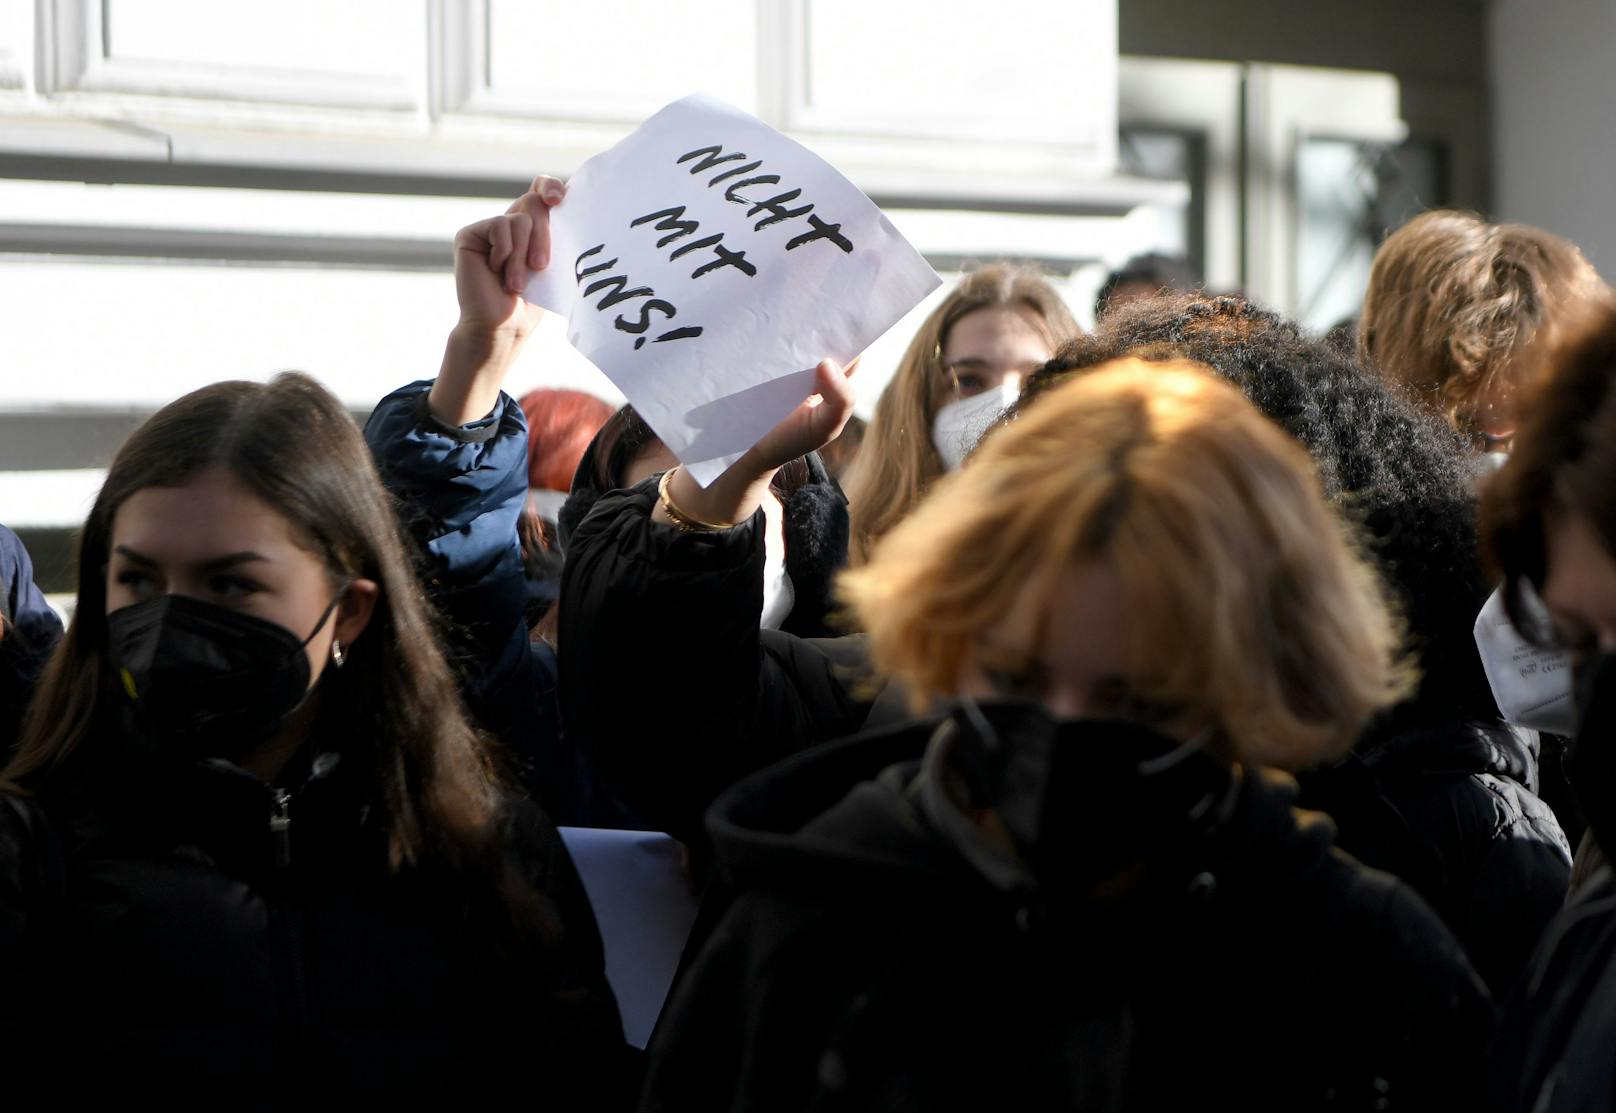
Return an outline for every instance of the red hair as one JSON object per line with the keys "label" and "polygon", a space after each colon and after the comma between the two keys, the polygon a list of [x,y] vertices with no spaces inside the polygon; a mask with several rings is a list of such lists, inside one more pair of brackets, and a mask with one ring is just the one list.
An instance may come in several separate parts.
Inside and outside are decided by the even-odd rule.
{"label": "red hair", "polygon": [[527,393],[518,401],[528,422],[528,484],[530,488],[569,491],[574,473],[585,450],[598,430],[616,409],[604,401],[586,393],[564,389],[539,388]]}

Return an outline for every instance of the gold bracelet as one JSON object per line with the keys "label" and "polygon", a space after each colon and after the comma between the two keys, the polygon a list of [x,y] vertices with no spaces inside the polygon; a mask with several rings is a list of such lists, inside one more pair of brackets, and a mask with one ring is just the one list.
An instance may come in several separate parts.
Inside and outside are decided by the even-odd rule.
{"label": "gold bracelet", "polygon": [[701,532],[718,532],[732,528],[732,524],[720,524],[708,522],[690,515],[677,506],[671,495],[670,488],[671,478],[678,469],[677,465],[664,472],[658,486],[659,500],[671,523],[682,532],[690,533]]}

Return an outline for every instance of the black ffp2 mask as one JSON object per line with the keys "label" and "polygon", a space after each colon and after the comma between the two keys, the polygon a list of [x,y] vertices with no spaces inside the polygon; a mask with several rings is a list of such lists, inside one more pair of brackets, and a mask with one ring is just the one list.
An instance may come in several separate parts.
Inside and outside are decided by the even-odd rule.
{"label": "black ffp2 mask", "polygon": [[305,640],[275,623],[184,595],[164,595],[112,611],[107,617],[110,657],[117,686],[132,704],[136,721],[152,743],[176,757],[193,760],[211,756],[236,761],[273,734],[304,703],[310,689],[310,671],[305,649],[333,613],[340,595],[327,607]]}
{"label": "black ffp2 mask", "polygon": [[965,706],[955,713],[957,761],[977,804],[994,807],[1048,897],[1077,896],[1133,865],[1148,866],[1165,856],[1188,852],[1226,820],[1239,780],[1234,768],[1207,751],[1208,734],[1187,743],[1135,722],[1104,719],[1056,719],[1034,704],[1002,703]]}

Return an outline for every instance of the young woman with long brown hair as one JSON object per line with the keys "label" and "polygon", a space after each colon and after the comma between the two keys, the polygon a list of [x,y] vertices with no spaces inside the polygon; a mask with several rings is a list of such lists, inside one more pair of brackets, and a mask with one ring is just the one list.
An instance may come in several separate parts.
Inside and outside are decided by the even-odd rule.
{"label": "young woman with long brown hair", "polygon": [[267,384],[226,381],[165,406],[121,447],[85,526],[79,551],[77,611],[28,712],[21,745],[0,775],[0,1039],[7,1052],[9,1095],[36,1092],[67,1108],[93,1098],[158,1093],[167,1108],[435,1107],[532,1096],[565,1107],[610,1105],[621,1086],[622,1037],[592,914],[564,847],[546,818],[507,788],[496,752],[468,723],[385,493],[360,433],[336,398],[306,376],[285,373]]}

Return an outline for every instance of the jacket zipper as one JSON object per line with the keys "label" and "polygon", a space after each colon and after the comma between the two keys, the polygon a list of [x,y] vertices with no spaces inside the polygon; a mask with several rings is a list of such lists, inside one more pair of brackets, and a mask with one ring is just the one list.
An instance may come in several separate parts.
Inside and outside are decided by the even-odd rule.
{"label": "jacket zipper", "polygon": [[276,786],[271,795],[272,810],[268,820],[275,872],[265,878],[262,891],[265,902],[280,1015],[282,1074],[294,1086],[305,1079],[309,1071],[310,1046],[306,988],[304,981],[301,915],[296,902],[293,879],[287,871],[291,860],[290,825],[292,792]]}
{"label": "jacket zipper", "polygon": [[273,798],[273,810],[269,820],[269,828],[273,843],[275,866],[281,870],[290,865],[291,852],[290,835],[290,793],[283,788],[275,788]]}

